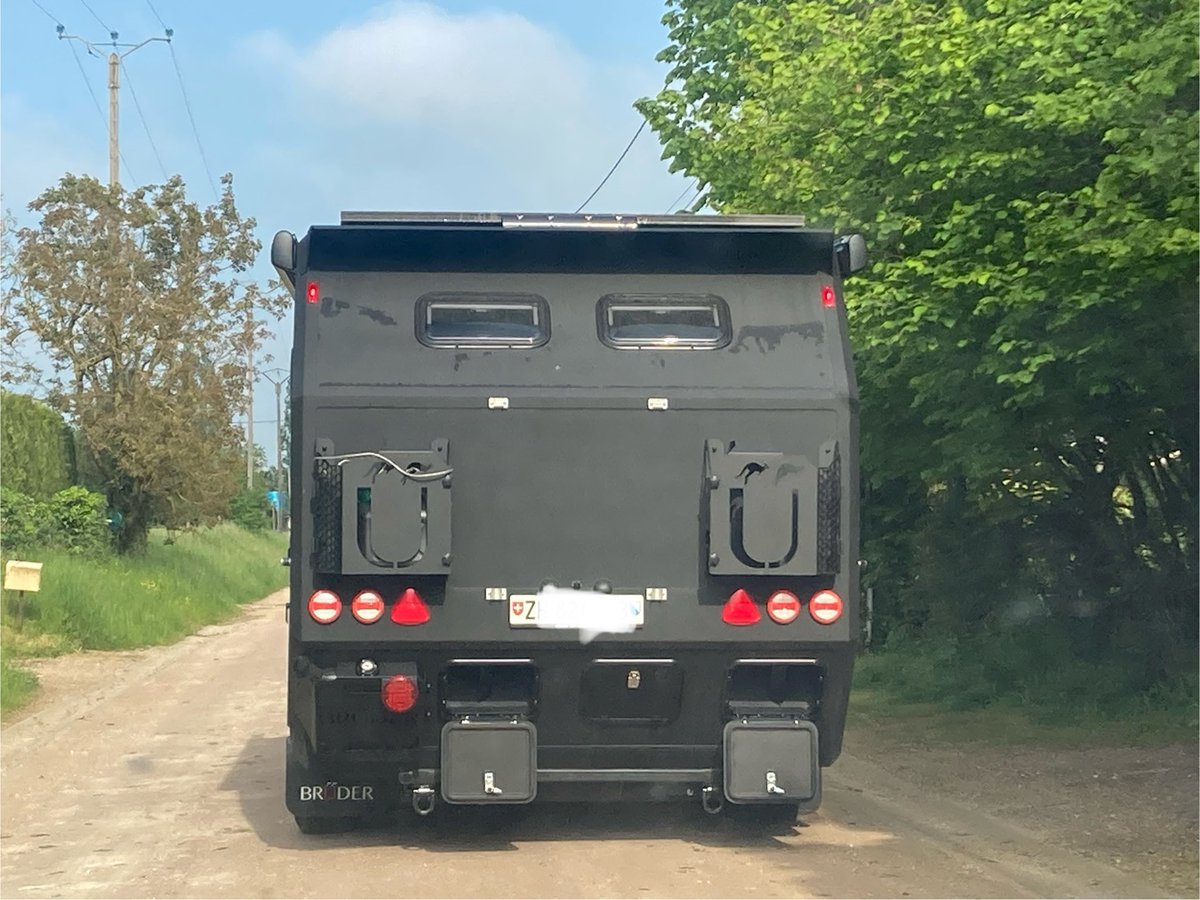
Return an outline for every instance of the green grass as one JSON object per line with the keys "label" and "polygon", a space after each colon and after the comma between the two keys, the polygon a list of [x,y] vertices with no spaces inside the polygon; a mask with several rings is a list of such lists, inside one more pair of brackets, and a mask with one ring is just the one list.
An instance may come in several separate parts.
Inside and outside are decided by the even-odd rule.
{"label": "green grass", "polygon": [[29,672],[11,665],[6,655],[0,658],[0,709],[4,712],[18,708],[27,702],[31,698],[37,687],[37,681],[36,676]]}
{"label": "green grass", "polygon": [[0,707],[8,712],[27,700],[34,682],[33,675],[10,666],[19,657],[52,656],[79,649],[119,650],[173,642],[209,624],[230,618],[243,603],[262,597],[286,585],[288,571],[279,565],[287,547],[287,535],[270,532],[249,532],[229,524],[176,536],[173,544],[164,544],[165,532],[153,531],[146,552],[139,556],[90,559],[55,550],[21,555],[44,563],[40,593],[30,594],[23,622],[18,626],[10,597],[5,596],[0,643],[4,664]]}
{"label": "green grass", "polygon": [[903,739],[1024,744],[1155,746],[1181,741],[1196,741],[1200,723],[1195,676],[1172,685],[1156,684],[1145,688],[1129,683],[1114,659],[1110,665],[1086,663],[1065,655],[1043,658],[1039,667],[1030,660],[1013,658],[1011,663],[999,663],[983,651],[965,657],[936,642],[905,642],[901,647],[860,655],[856,664],[850,711],[850,725],[875,729]]}

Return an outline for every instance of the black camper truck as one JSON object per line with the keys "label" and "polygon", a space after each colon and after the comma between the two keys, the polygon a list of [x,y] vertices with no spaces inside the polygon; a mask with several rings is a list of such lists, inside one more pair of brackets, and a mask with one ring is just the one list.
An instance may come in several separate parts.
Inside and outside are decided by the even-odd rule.
{"label": "black camper truck", "polygon": [[858,624],[857,392],[847,334],[841,279],[864,265],[863,239],[809,228],[793,217],[345,213],[340,224],[275,236],[271,259],[296,297],[291,387],[293,514],[289,611],[286,804],[304,832],[339,830],[411,807],[423,815],[439,804],[518,804],[556,800],[687,800],[717,813],[728,803],[752,817],[789,818],[820,803],[821,771],[840,755]]}

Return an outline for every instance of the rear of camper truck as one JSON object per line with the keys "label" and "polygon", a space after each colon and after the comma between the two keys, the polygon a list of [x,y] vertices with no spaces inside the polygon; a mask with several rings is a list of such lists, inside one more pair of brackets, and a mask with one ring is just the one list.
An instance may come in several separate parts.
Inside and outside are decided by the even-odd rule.
{"label": "rear of camper truck", "polygon": [[847,334],[841,279],[863,265],[862,238],[809,229],[791,217],[595,216],[347,213],[340,224],[275,237],[271,258],[296,296],[291,382],[293,517],[288,655],[286,804],[304,831],[336,830],[412,807],[424,815],[440,804],[519,804],[556,800],[675,800],[787,819],[820,803],[821,773],[840,753],[858,624],[857,392]]}

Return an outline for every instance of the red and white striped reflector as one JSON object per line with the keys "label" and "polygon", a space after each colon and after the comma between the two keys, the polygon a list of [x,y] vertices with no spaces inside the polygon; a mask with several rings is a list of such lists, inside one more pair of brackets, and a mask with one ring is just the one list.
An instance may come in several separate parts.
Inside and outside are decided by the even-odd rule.
{"label": "red and white striped reflector", "polygon": [[771,594],[766,603],[766,609],[769,617],[775,622],[781,624],[787,624],[793,621],[800,615],[801,605],[799,598],[792,592],[785,590],[780,590]]}
{"label": "red and white striped reflector", "polygon": [[312,594],[308,602],[308,611],[311,618],[320,624],[330,624],[339,618],[342,611],[342,601],[337,594],[329,590],[318,590]]}
{"label": "red and white striped reflector", "polygon": [[356,620],[364,624],[372,624],[376,622],[382,617],[385,610],[385,603],[381,595],[372,590],[362,590],[353,598],[351,605],[351,612]]}
{"label": "red and white striped reflector", "polygon": [[844,610],[844,604],[842,598],[832,590],[821,590],[814,594],[809,602],[809,609],[811,617],[820,624],[827,625],[834,623],[840,618]]}

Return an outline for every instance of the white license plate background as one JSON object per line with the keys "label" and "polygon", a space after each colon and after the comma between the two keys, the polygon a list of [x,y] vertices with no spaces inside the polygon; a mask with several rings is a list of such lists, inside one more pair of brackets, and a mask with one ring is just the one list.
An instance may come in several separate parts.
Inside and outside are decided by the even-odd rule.
{"label": "white license plate background", "polygon": [[508,602],[509,626],[514,627],[580,629],[602,632],[627,632],[643,625],[645,601],[642,594],[603,594],[591,591],[553,590],[536,594],[510,595]]}

